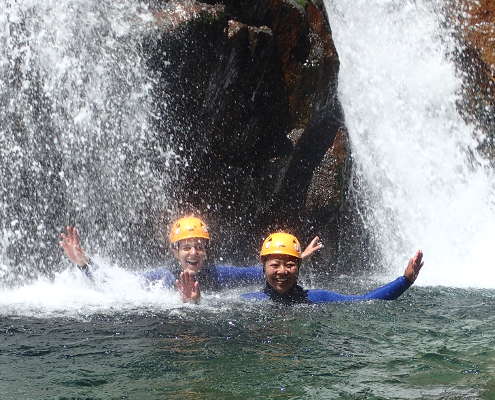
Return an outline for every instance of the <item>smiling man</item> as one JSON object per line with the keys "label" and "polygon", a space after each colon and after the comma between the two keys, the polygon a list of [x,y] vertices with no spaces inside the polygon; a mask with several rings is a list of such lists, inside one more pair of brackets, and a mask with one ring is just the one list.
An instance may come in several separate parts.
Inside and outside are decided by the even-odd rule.
{"label": "smiling man", "polygon": [[301,250],[298,238],[288,233],[279,232],[270,235],[264,242],[260,254],[265,276],[265,288],[260,292],[242,294],[242,298],[250,300],[271,300],[278,303],[289,304],[305,303],[309,304],[333,302],[342,302],[363,301],[377,299],[392,300],[397,298],[412,285],[423,265],[422,252],[418,251],[414,257],[410,259],[403,276],[384,286],[362,295],[346,295],[324,290],[317,289],[305,290],[297,284],[301,262]]}

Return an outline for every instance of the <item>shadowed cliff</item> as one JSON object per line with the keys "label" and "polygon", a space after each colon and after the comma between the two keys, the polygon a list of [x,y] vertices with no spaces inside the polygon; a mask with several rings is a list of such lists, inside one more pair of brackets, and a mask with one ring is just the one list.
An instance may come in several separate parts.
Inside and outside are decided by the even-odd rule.
{"label": "shadowed cliff", "polygon": [[177,166],[175,190],[171,197],[177,199],[165,221],[182,211],[195,210],[206,216],[214,233],[216,256],[222,256],[237,250],[236,261],[252,259],[264,234],[273,229],[284,228],[294,231],[305,242],[315,234],[321,235],[326,244],[325,253],[329,256],[335,255],[339,214],[343,201],[348,153],[347,137],[342,110],[337,97],[338,59],[324,7],[322,2],[270,1],[226,1],[220,2],[175,1],[154,3],[154,11],[161,35],[148,43],[151,58],[148,64],[160,77],[154,91],[157,117],[155,123],[166,143],[169,139],[180,160]]}

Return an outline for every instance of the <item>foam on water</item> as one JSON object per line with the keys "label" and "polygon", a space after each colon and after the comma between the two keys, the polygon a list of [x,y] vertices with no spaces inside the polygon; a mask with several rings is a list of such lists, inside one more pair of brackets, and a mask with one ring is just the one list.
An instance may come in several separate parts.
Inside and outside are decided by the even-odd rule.
{"label": "foam on water", "polygon": [[353,2],[338,0],[326,3],[334,37],[341,63],[339,87],[351,139],[354,175],[360,183],[358,190],[366,225],[372,232],[380,248],[384,264],[389,266],[388,278],[401,271],[407,259],[419,247],[425,252],[425,267],[417,282],[424,285],[444,285],[460,287],[495,287],[495,265],[491,256],[495,235],[495,200],[494,173],[477,153],[473,129],[462,120],[456,108],[461,83],[452,61],[446,56],[455,44],[441,27],[440,18],[435,11],[439,4],[431,1],[360,0]]}
{"label": "foam on water", "polygon": [[101,313],[141,309],[171,309],[182,305],[175,290],[169,290],[162,287],[159,282],[151,286],[139,275],[121,268],[103,263],[100,268],[94,270],[94,281],[90,280],[74,267],[56,273],[54,279],[44,278],[39,278],[31,283],[12,288],[6,288],[0,289],[0,309],[2,315],[27,315],[44,317],[53,315],[76,316],[83,314]]}
{"label": "foam on water", "polygon": [[[140,273],[123,269],[118,266],[109,264],[103,260],[97,259],[99,267],[93,269],[92,281],[75,267],[71,267],[55,274],[54,279],[44,278],[39,278],[28,284],[23,284],[16,287],[0,287],[0,315],[9,316],[56,317],[64,316],[77,318],[99,313],[110,314],[117,312],[147,313],[167,310],[178,313],[185,307],[199,307],[182,303],[176,290],[163,287],[163,281],[148,282]],[[221,294],[203,294],[200,307],[214,313],[224,311],[225,301],[219,302],[220,298],[235,301],[239,299],[239,291],[228,291]]]}

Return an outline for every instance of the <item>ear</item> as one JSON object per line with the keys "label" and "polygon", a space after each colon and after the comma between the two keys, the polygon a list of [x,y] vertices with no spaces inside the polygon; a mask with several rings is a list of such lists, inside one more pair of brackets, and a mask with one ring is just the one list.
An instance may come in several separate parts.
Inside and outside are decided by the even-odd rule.
{"label": "ear", "polygon": [[178,247],[174,245],[170,247],[170,249],[173,255],[177,260],[178,258]]}

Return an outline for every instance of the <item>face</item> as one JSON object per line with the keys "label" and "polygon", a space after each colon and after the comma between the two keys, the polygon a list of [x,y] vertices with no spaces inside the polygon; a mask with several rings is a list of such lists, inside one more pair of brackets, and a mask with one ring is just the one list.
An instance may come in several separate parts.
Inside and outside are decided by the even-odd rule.
{"label": "face", "polygon": [[207,256],[207,240],[199,238],[190,238],[178,242],[178,246],[173,248],[173,254],[178,261],[183,271],[187,270],[197,272],[204,266]]}
{"label": "face", "polygon": [[299,270],[299,260],[298,258],[286,255],[268,255],[264,263],[265,278],[268,284],[280,294],[284,294],[294,286],[297,282]]}

